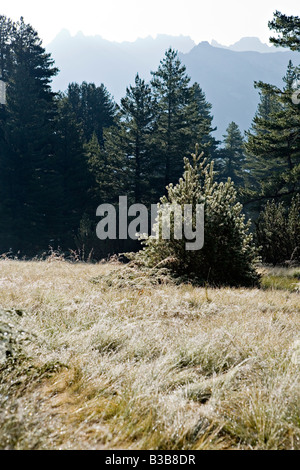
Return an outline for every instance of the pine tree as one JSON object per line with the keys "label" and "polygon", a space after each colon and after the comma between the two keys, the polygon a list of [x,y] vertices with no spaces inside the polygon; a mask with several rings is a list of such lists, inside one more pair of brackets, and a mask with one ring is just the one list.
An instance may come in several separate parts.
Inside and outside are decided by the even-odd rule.
{"label": "pine tree", "polygon": [[[208,279],[211,284],[220,285],[224,284],[249,286],[258,283],[258,277],[255,267],[257,260],[257,251],[252,240],[252,234],[248,233],[250,222],[245,223],[241,204],[236,201],[236,191],[233,183],[229,180],[225,183],[214,183],[213,161],[208,165],[202,153],[199,157],[196,147],[196,153],[192,155],[193,160],[191,164],[188,158],[184,158],[184,172],[183,176],[176,185],[170,184],[167,189],[167,195],[161,198],[158,208],[158,221],[154,228],[156,236],[143,236],[145,247],[137,254],[137,259],[149,267],[168,265],[173,273],[181,275],[187,275],[192,279],[205,283]],[[186,238],[177,239],[173,236],[166,240],[161,236],[162,228],[161,222],[168,213],[164,208],[177,204],[182,210],[182,220],[184,224],[184,205],[189,204],[194,208],[194,214],[192,220],[192,227],[195,232],[195,212],[196,204],[204,204],[204,245],[202,249],[191,251],[186,250]],[[173,233],[174,223],[174,218],[171,225],[171,233]]]}
{"label": "pine tree", "polygon": [[[10,165],[9,160],[9,149],[5,137],[5,125],[7,117],[7,107],[5,103],[0,103],[0,225],[1,229],[0,234],[0,250],[8,250],[12,245],[13,241],[11,237],[12,233],[12,227],[14,219],[14,215],[11,209],[12,196],[10,181],[8,177]],[[13,34],[15,30],[15,25],[10,19],[2,15],[0,17],[0,79],[4,87],[6,87],[8,78],[8,72],[11,65],[12,54],[11,51],[11,45],[13,38]]]}
{"label": "pine tree", "polygon": [[211,104],[205,102],[205,96],[198,84],[190,85],[190,78],[186,72],[186,68],[178,58],[178,53],[170,48],[166,53],[156,72],[152,72],[153,77],[151,83],[158,106],[157,113],[155,140],[158,172],[165,177],[161,186],[165,186],[172,182],[177,181],[182,172],[184,156],[189,155],[196,143],[202,143],[205,153],[210,148],[214,148],[216,143],[210,134],[213,130],[211,126],[212,120],[210,113]]}
{"label": "pine tree", "polygon": [[273,20],[268,23],[269,28],[281,34],[281,36],[275,37],[271,37],[270,40],[275,46],[287,47],[295,51],[300,51],[300,18],[297,16],[288,16],[278,11],[275,11]]}
{"label": "pine tree", "polygon": [[244,148],[244,142],[243,137],[238,126],[235,122],[231,122],[226,129],[226,134],[222,137],[224,137],[224,148],[219,151],[219,154],[221,158],[220,170],[220,174],[221,180],[226,180],[229,176],[237,186],[241,185],[244,181],[244,176],[243,167],[245,159]]}
{"label": "pine tree", "polygon": [[99,205],[108,203],[117,207],[119,200],[119,196],[129,195],[129,204],[133,199],[132,189],[133,184],[130,178],[132,168],[124,151],[124,143],[122,140],[122,131],[120,124],[116,116],[115,125],[104,130],[105,148],[101,147],[95,132],[90,141],[84,145],[89,173],[88,208],[81,221],[76,240],[78,250],[81,252],[85,251],[86,255],[93,253],[94,259],[100,259],[110,254],[127,251],[135,248],[131,240],[98,240],[95,229],[99,221],[96,217],[96,210]]}
{"label": "pine tree", "polygon": [[28,252],[33,252],[52,243],[57,234],[56,229],[57,186],[53,150],[53,122],[55,110],[54,95],[51,90],[50,83],[52,78],[57,72],[50,55],[46,53],[37,34],[30,25],[25,24],[22,17],[19,22],[15,24],[11,41],[11,58],[7,72],[7,93],[6,118],[2,128],[5,141],[5,154],[1,156],[1,184],[5,189],[2,201],[3,210],[1,224],[1,250],[11,247],[15,250],[22,249]]}
{"label": "pine tree", "polygon": [[106,203],[117,204],[119,196],[127,194],[130,183],[128,176],[129,172],[128,168],[128,164],[122,150],[116,148],[116,143],[120,142],[120,148],[122,148],[122,143],[120,137],[120,130],[117,123],[104,131],[104,137],[107,143],[105,149],[101,147],[95,132],[90,141],[84,145],[89,173],[89,188],[88,192],[89,200],[89,208],[88,213],[93,217],[99,204]]}
{"label": "pine tree", "polygon": [[293,83],[297,71],[290,62],[284,79],[285,85],[282,90],[277,87],[261,82],[256,83],[256,87],[260,89],[265,104],[269,104],[267,111],[262,106],[253,121],[252,129],[247,134],[246,150],[248,154],[247,161],[247,167],[251,174],[253,198],[264,199],[280,198],[299,192],[300,170],[300,107],[292,102]]}
{"label": "pine tree", "polygon": [[11,60],[11,44],[14,30],[15,26],[12,20],[0,14],[0,80],[5,81],[7,80],[8,71]]}
{"label": "pine tree", "polygon": [[107,128],[113,125],[116,107],[109,93],[103,84],[98,87],[93,83],[84,82],[80,85],[73,83],[69,84],[67,92],[68,99],[74,113],[83,130],[83,135],[85,143],[89,142],[91,139],[93,134],[95,133],[100,144],[102,146],[104,142],[103,133],[105,128]]}
{"label": "pine tree", "polygon": [[[245,161],[244,165],[245,173],[245,185],[246,183],[245,197],[246,201],[257,198],[257,196],[260,191],[261,184],[264,180],[266,173],[266,168],[267,160],[264,158],[264,162],[249,151],[247,153],[248,147],[248,143],[246,140],[245,145]],[[271,122],[273,114],[281,110],[281,105],[276,94],[273,94],[267,87],[259,90],[260,101],[258,105],[256,113],[253,120],[251,128],[247,136],[248,138],[250,133],[263,136],[268,132],[266,129],[261,126],[261,122]],[[273,170],[270,167],[268,174]],[[256,88],[258,88],[256,83]]]}
{"label": "pine tree", "polygon": [[[267,121],[271,120],[273,114],[280,111],[281,109],[281,104],[279,103],[277,95],[273,93],[269,90],[263,88],[259,90],[260,101],[258,105],[256,116],[257,116]],[[258,87],[256,86],[256,88],[260,88]]]}
{"label": "pine tree", "polygon": [[104,202],[105,198],[110,199],[109,194],[109,188],[110,182],[107,178],[106,170],[107,166],[105,161],[103,157],[98,139],[95,132],[92,137],[88,143],[84,145],[84,147],[89,175],[89,186],[88,193],[89,199],[90,213],[94,213],[96,208],[99,204]]}
{"label": "pine tree", "polygon": [[190,80],[186,73],[186,67],[179,61],[177,52],[170,48],[165,54],[164,60],[161,60],[157,71],[152,73],[153,78],[151,82],[158,105],[158,113],[156,139],[157,149],[157,154],[163,167],[161,168],[164,179],[165,186],[171,182],[176,180],[181,172],[183,158],[185,154],[186,149],[182,142],[186,130],[188,126],[185,113],[185,108],[188,101],[188,88]]}
{"label": "pine tree", "polygon": [[198,83],[194,83],[189,89],[190,94],[189,99],[189,103],[187,107],[186,112],[188,119],[188,132],[186,132],[186,144],[189,154],[193,152],[195,144],[195,142],[201,147],[207,159],[213,159],[217,152],[217,148],[219,143],[212,134],[217,128],[213,126],[213,117],[211,114],[212,105],[206,100],[206,95]]}
{"label": "pine tree", "polygon": [[286,223],[285,212],[283,203],[277,203],[274,201],[268,201],[264,209],[260,214],[256,224],[256,236],[257,244],[261,250],[262,261],[266,263],[271,263],[275,265],[288,259],[288,255],[286,247]]}
{"label": "pine tree", "polygon": [[57,179],[59,183],[60,198],[60,204],[57,212],[57,223],[60,223],[58,242],[62,248],[67,249],[72,247],[74,243],[74,237],[79,227],[82,218],[87,210],[88,200],[89,177],[87,161],[83,145],[83,135],[81,127],[77,122],[76,117],[72,109],[68,100],[65,96],[61,96],[57,103],[57,114],[55,122],[56,134],[55,145],[55,151]]}
{"label": "pine tree", "polygon": [[133,186],[134,202],[138,203],[145,202],[149,202],[154,174],[154,164],[152,144],[151,140],[153,132],[155,113],[155,104],[150,87],[137,74],[135,78],[135,85],[127,88],[125,97],[121,99],[120,110],[120,120],[121,132],[124,144],[123,147],[125,154],[125,158],[130,162],[132,174],[127,175],[133,182]]}

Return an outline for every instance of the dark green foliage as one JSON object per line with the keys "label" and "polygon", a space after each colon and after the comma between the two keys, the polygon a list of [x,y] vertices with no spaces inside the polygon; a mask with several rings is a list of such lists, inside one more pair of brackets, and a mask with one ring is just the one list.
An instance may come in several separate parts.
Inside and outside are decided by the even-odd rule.
{"label": "dark green foliage", "polygon": [[53,120],[55,111],[54,96],[50,87],[51,78],[57,73],[50,55],[46,53],[37,34],[30,25],[25,24],[22,18],[14,25],[12,36],[8,39],[11,43],[11,58],[7,72],[7,105],[5,109],[5,118],[2,122],[2,133],[4,141],[4,149],[1,153],[1,160],[0,164],[1,172],[1,239],[0,243],[2,251],[6,251],[11,248],[16,251],[20,249],[35,252],[41,244],[50,244],[56,235],[56,213],[57,201],[56,196],[57,182],[53,149]]}
{"label": "dark green foliage", "polygon": [[219,178],[222,181],[226,181],[229,176],[237,186],[241,185],[244,181],[245,175],[243,171],[244,162],[245,162],[244,140],[237,124],[232,121],[227,128],[226,133],[224,136],[224,148],[220,149],[218,155],[218,164]]}
{"label": "dark green foliage", "polygon": [[150,87],[137,74],[135,78],[135,86],[130,86],[126,91],[126,96],[121,100],[120,113],[120,117],[126,157],[130,162],[131,170],[129,178],[133,183],[134,202],[138,203],[143,202],[147,202],[147,194],[149,202],[151,186],[151,176],[154,172],[154,158],[151,139],[153,135],[155,114],[156,108],[154,99],[152,95]]}
{"label": "dark green foliage", "polygon": [[213,146],[213,139],[210,135],[212,118],[209,112],[211,107],[205,100],[205,96],[197,83],[190,87],[190,78],[186,73],[186,67],[179,61],[177,51],[168,49],[156,72],[152,72],[153,78],[151,82],[155,97],[157,101],[157,115],[155,137],[155,150],[158,160],[158,168],[163,180],[162,185],[166,186],[170,183],[177,181],[182,173],[182,166],[183,158],[189,154],[196,142],[203,144],[205,149]]}
{"label": "dark green foliage", "polygon": [[[163,239],[161,235],[162,226],[158,221],[154,230],[159,234],[158,240],[155,236],[146,237],[144,249],[137,255],[137,259],[142,260],[148,267],[159,266],[166,262],[173,272],[179,275],[187,275],[192,278],[196,278],[202,283],[207,282],[218,285],[222,284],[251,286],[258,282],[258,278],[255,268],[257,253],[252,240],[252,235],[248,233],[249,223],[245,224],[241,204],[236,201],[236,191],[230,179],[225,183],[214,183],[213,163],[209,164],[195,153],[193,157],[193,164],[185,157],[184,164],[185,170],[183,176],[175,187],[171,184],[167,187],[168,195],[161,198],[158,212],[162,220],[167,216],[164,211],[163,205],[170,204],[180,204],[183,215],[184,204],[192,204],[195,210],[196,204],[204,204],[205,221],[204,232],[204,245],[202,249],[195,251],[186,251],[186,238],[179,240],[172,236],[169,240]],[[171,227],[171,234],[174,233],[174,218]],[[193,230],[195,230],[195,215],[193,221]]]}
{"label": "dark green foliage", "polygon": [[94,259],[100,259],[116,253],[130,249],[135,249],[130,240],[99,240],[96,235],[96,226],[99,220],[96,216],[96,210],[99,205],[105,203],[109,203],[117,206],[119,200],[119,196],[128,194],[128,189],[131,185],[131,181],[128,177],[129,171],[126,157],[124,154],[123,147],[119,145],[121,133],[118,123],[105,130],[104,135],[106,142],[105,148],[101,148],[95,132],[90,141],[84,145],[85,156],[88,170],[88,189],[87,193],[88,203],[85,212],[82,212],[82,218],[75,239],[76,248],[84,260],[90,257]]}
{"label": "dark green foliage", "polygon": [[207,102],[205,94],[198,83],[194,83],[189,89],[190,101],[186,111],[187,111],[189,130],[186,134],[185,142],[189,154],[194,150],[193,146],[195,141],[201,147],[204,154],[208,159],[212,159],[216,154],[218,145],[220,142],[215,139],[212,134],[217,128],[212,126],[213,117],[211,113],[212,105],[208,102]]}
{"label": "dark green foliage", "polygon": [[57,113],[55,123],[56,132],[55,137],[55,152],[56,166],[59,196],[59,205],[57,208],[57,215],[56,222],[59,228],[59,233],[57,242],[62,248],[66,249],[73,246],[73,238],[78,229],[82,216],[87,209],[88,201],[88,191],[90,183],[89,179],[87,159],[83,147],[83,133],[69,102],[66,97],[61,96],[57,103]]}
{"label": "dark green foliage", "polygon": [[118,151],[115,145],[119,138],[119,129],[117,125],[106,130],[104,134],[107,141],[105,149],[101,148],[95,132],[90,141],[84,146],[89,174],[89,188],[88,192],[89,200],[89,212],[94,214],[98,205],[102,203],[110,203],[117,204],[119,195],[124,193],[126,183],[128,184],[126,177],[127,176],[126,165],[122,151]]}
{"label": "dark green foliage", "polygon": [[145,203],[149,203],[153,189],[153,182],[155,179],[155,155],[153,151],[153,134],[155,114],[155,101],[152,95],[150,87],[137,74],[135,78],[135,85],[127,88],[126,95],[121,101],[118,111],[116,124],[105,131],[105,153],[107,160],[112,162],[115,160],[116,165],[119,169],[119,182],[123,181],[123,188],[124,192],[132,202]]}
{"label": "dark green foliage", "polygon": [[[248,211],[259,212],[262,204],[273,199],[290,205],[292,197],[299,194],[300,190],[300,106],[293,98],[297,85],[297,77],[299,73],[299,68],[293,66],[291,60],[288,65],[286,74],[283,79],[284,85],[282,89],[262,82],[256,82],[255,86],[259,89],[261,100],[251,128],[247,135],[247,141],[245,145],[247,153],[247,158],[245,166],[246,174],[246,188],[244,195],[245,204]],[[269,39],[276,45],[299,51],[299,17],[287,17],[276,10],[273,21],[269,22],[269,28],[279,32],[281,36]],[[273,261],[277,259],[277,250],[274,246],[274,256],[266,253],[268,243],[268,251],[272,250],[270,243],[263,236],[262,241],[264,248],[264,257]],[[279,215],[283,210],[283,206],[277,206],[274,201],[267,210],[274,218],[277,210],[278,214],[278,221],[282,219]],[[284,248],[282,248],[282,255],[278,255],[281,260],[290,256],[288,248],[284,255]]]}
{"label": "dark green foliage", "polygon": [[269,22],[269,28],[281,34],[277,37],[271,37],[270,40],[274,45],[284,47],[290,48],[291,50],[300,51],[300,18],[297,16],[288,16],[278,11],[275,11],[273,20]]}
{"label": "dark green foliage", "polygon": [[84,142],[90,139],[95,133],[103,143],[103,129],[112,124],[115,111],[114,104],[104,86],[97,87],[93,84],[69,85],[69,95],[56,97],[51,90],[51,79],[57,72],[50,55],[46,53],[37,34],[30,25],[25,24],[22,18],[17,24],[1,16],[0,27],[0,57],[1,73],[7,84],[7,102],[5,106],[0,106],[0,194],[1,198],[0,211],[0,250],[29,255],[34,255],[50,246],[66,249],[74,247],[74,238],[84,214],[89,211],[95,213],[99,201],[89,199],[96,179],[100,175],[92,175],[90,171],[90,163],[85,153]]}
{"label": "dark green foliage", "polygon": [[280,198],[300,192],[300,106],[292,102],[293,84],[297,71],[290,62],[284,79],[285,85],[282,90],[277,87],[260,82],[255,84],[260,91],[262,99],[261,104],[253,121],[252,129],[247,134],[246,150],[248,154],[247,161],[247,168],[250,173],[249,180],[254,199],[264,199]]}
{"label": "dark green foliage", "polygon": [[158,154],[161,163],[159,171],[162,177],[164,178],[163,183],[165,186],[171,182],[176,180],[181,172],[182,161],[185,151],[185,146],[181,145],[186,130],[188,126],[185,116],[186,105],[188,101],[188,88],[190,79],[186,74],[186,68],[181,63],[174,50],[170,49],[166,52],[164,59],[161,61],[157,71],[152,73],[153,78],[151,82],[158,105],[158,112],[156,137],[157,156]]}
{"label": "dark green foliage", "polygon": [[83,137],[85,142],[90,141],[94,133],[95,133],[100,144],[102,146],[104,142],[103,134],[104,129],[113,125],[116,108],[114,102],[103,84],[98,87],[93,83],[82,82],[82,84],[72,83],[68,86],[67,95],[68,100],[71,107],[76,116],[77,121],[81,125],[83,132]]}
{"label": "dark green foliage", "polygon": [[289,262],[300,263],[300,196],[299,194],[293,198],[290,208],[286,210],[283,203],[277,203],[273,201],[267,203],[263,211],[262,211],[256,224],[256,237],[257,243],[261,248],[261,254],[263,262],[274,264],[274,265]]}

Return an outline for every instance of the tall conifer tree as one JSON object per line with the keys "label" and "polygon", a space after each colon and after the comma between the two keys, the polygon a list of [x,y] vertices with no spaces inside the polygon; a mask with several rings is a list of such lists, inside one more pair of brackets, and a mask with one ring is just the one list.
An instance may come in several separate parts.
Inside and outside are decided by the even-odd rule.
{"label": "tall conifer tree", "polygon": [[4,245],[9,231],[10,247],[15,250],[22,249],[28,252],[33,252],[52,243],[57,234],[56,228],[57,184],[53,146],[53,121],[55,112],[54,95],[51,90],[50,83],[52,78],[57,72],[50,55],[46,53],[36,31],[21,18],[19,22],[15,24],[11,41],[11,58],[7,72],[7,93],[6,118],[3,128],[6,150],[1,162],[1,179],[5,181],[6,192],[3,196],[4,218],[1,222],[1,234],[4,234]]}
{"label": "tall conifer tree", "polygon": [[125,97],[121,99],[120,111],[121,129],[126,157],[129,163],[129,177],[133,182],[133,198],[136,203],[149,202],[150,195],[153,184],[153,178],[155,177],[153,151],[151,139],[153,135],[155,112],[155,102],[151,92],[151,88],[137,74],[135,78],[135,85],[127,88]]}
{"label": "tall conifer tree", "polygon": [[153,78],[151,82],[155,97],[157,101],[157,113],[155,139],[157,162],[157,167],[164,180],[164,186],[177,181],[182,172],[184,157],[189,155],[196,143],[200,144],[207,156],[216,148],[216,140],[210,135],[214,130],[212,126],[212,117],[210,113],[211,105],[206,102],[204,93],[198,84],[190,85],[190,78],[186,72],[186,68],[178,58],[178,53],[170,48],[165,54],[156,72],[152,72]]}
{"label": "tall conifer tree", "polygon": [[243,169],[245,158],[244,146],[244,142],[243,137],[238,126],[235,122],[231,122],[226,129],[226,134],[222,137],[224,137],[224,147],[220,150],[219,154],[221,158],[220,172],[220,176],[223,181],[226,181],[229,176],[233,182],[238,186],[242,184],[244,180],[244,174]]}
{"label": "tall conifer tree", "polygon": [[253,121],[252,129],[247,134],[246,148],[248,155],[248,161],[247,166],[252,175],[253,189],[258,197],[265,198],[274,198],[278,199],[285,196],[290,196],[299,191],[300,171],[300,110],[299,105],[293,103],[292,97],[294,80],[296,76],[296,70],[289,61],[286,75],[283,79],[285,85],[283,89],[261,82],[256,84],[264,98],[268,98],[269,108],[267,114],[262,106]]}
{"label": "tall conifer tree", "polygon": [[183,138],[188,127],[187,117],[185,112],[188,101],[190,77],[186,73],[186,67],[180,62],[177,52],[171,49],[166,51],[165,56],[160,62],[160,64],[156,72],[152,72],[153,78],[151,83],[158,103],[158,112],[156,138],[158,164],[162,167],[160,171],[163,175],[165,186],[177,180],[182,171],[183,158],[186,153],[186,149],[183,143]]}
{"label": "tall conifer tree", "polygon": [[59,242],[64,249],[70,248],[74,242],[74,236],[80,224],[82,218],[87,210],[89,181],[88,165],[83,144],[83,133],[80,124],[76,121],[76,116],[72,109],[68,100],[65,96],[61,96],[57,103],[57,107],[55,143],[55,152],[58,187],[60,194],[60,201],[57,213],[57,222],[59,229]]}
{"label": "tall conifer tree", "polygon": [[83,130],[83,136],[86,143],[90,141],[94,133],[95,133],[100,144],[102,146],[104,142],[103,135],[104,129],[110,127],[114,122],[114,118],[116,110],[115,103],[107,90],[103,84],[97,87],[94,83],[83,82],[81,85],[74,83],[69,84],[67,92],[67,96],[72,109],[75,114],[78,121],[81,125]]}

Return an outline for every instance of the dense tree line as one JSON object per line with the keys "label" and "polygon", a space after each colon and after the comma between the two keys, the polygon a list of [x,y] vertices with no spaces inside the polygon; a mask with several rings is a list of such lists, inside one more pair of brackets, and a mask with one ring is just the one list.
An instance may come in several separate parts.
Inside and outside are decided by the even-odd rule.
{"label": "dense tree line", "polygon": [[[285,201],[288,206],[293,197],[299,193],[300,167],[299,105],[293,103],[291,96],[299,70],[289,62],[282,89],[260,82],[256,83],[261,99],[251,128],[244,137],[235,122],[230,122],[221,143],[214,139],[211,106],[199,84],[192,83],[175,50],[169,49],[152,75],[151,83],[147,83],[137,74],[118,105],[103,84],[97,86],[93,83],[70,83],[65,92],[54,93],[51,88],[51,80],[58,72],[50,55],[46,53],[36,31],[22,19],[16,23],[0,15],[0,80],[6,84],[6,103],[0,106],[0,251],[29,256],[38,254],[50,247],[92,251],[97,258],[128,247],[98,241],[95,232],[97,206],[102,203],[117,203],[120,195],[127,195],[130,203],[140,202],[149,205],[157,202],[170,183],[176,184],[182,175],[184,158],[192,153],[197,142],[210,163],[213,159],[216,181],[225,183],[229,177],[235,184],[239,195],[255,218],[268,200]],[[296,21],[277,12],[271,27],[284,33],[281,38],[273,38],[276,43],[297,49],[297,37],[291,33],[291,22]]]}
{"label": "dense tree line", "polygon": [[64,249],[72,248],[95,219],[96,208],[101,202],[116,203],[120,195],[128,195],[130,202],[154,203],[170,182],[176,182],[181,174],[184,156],[188,155],[197,140],[209,153],[218,146],[213,136],[211,108],[198,84],[191,85],[184,66],[180,62],[175,51],[168,50],[149,84],[136,75],[134,85],[128,86],[125,96],[117,106],[104,85],[97,86],[92,83],[71,83],[65,93],[54,94],[51,89],[51,80],[58,72],[50,55],[46,53],[36,31],[22,19],[16,23],[1,15],[0,22],[0,53],[1,79],[6,85],[6,102],[0,108],[0,197],[1,230],[0,235],[0,251],[27,254],[35,254],[51,246],[60,246]]}

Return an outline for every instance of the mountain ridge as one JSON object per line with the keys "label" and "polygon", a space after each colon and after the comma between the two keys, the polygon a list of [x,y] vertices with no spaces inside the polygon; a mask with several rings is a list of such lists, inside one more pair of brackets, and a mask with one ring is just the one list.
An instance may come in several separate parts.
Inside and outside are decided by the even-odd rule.
{"label": "mountain ridge", "polygon": [[221,140],[230,121],[235,121],[243,131],[249,129],[259,101],[258,91],[254,89],[254,81],[262,80],[281,87],[289,59],[293,60],[295,65],[299,65],[299,53],[285,50],[263,52],[255,51],[233,50],[232,47],[239,48],[247,47],[250,43],[264,49],[270,47],[256,38],[243,38],[232,46],[212,45],[207,40],[197,44],[188,36],[179,36],[159,35],[155,38],[150,36],[131,42],[118,43],[106,40],[99,35],[86,37],[81,31],[73,36],[66,30],[62,30],[46,48],[52,55],[60,71],[59,75],[53,79],[53,89],[64,91],[70,82],[93,82],[100,86],[102,82],[117,102],[125,95],[127,87],[132,84],[137,73],[148,82],[151,78],[151,71],[156,70],[167,48],[171,47],[179,51],[179,58],[187,68],[187,72],[193,82],[197,81],[205,93],[208,101],[212,104],[213,124],[218,128],[215,134]]}

